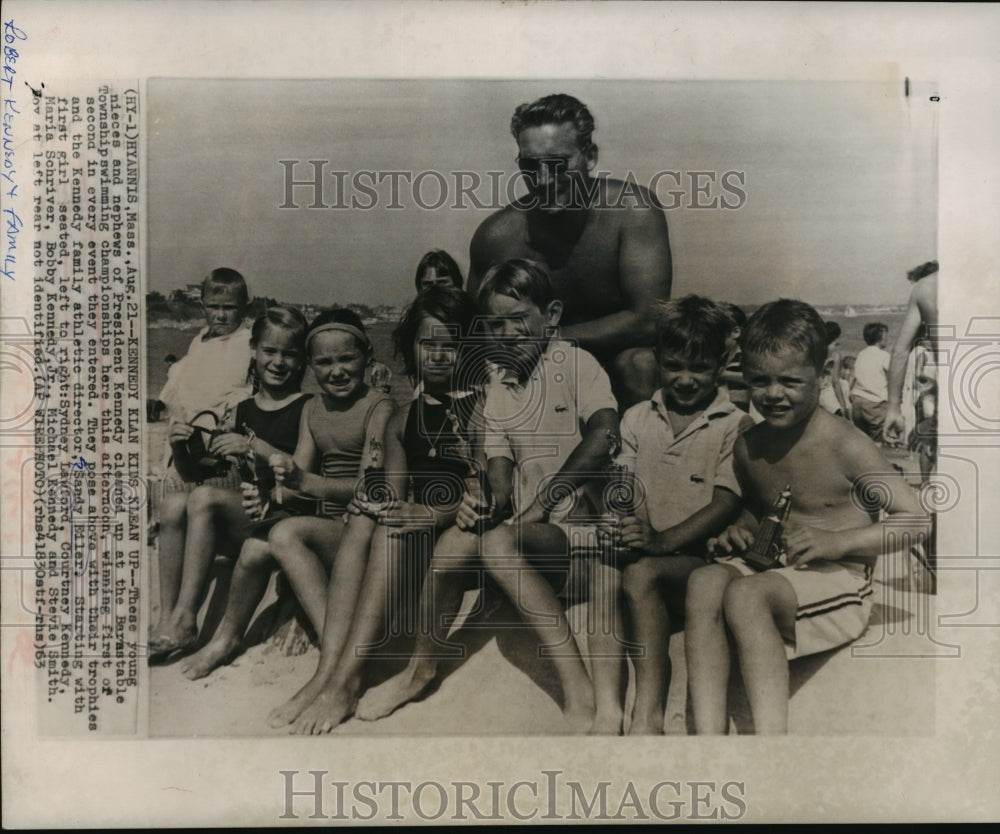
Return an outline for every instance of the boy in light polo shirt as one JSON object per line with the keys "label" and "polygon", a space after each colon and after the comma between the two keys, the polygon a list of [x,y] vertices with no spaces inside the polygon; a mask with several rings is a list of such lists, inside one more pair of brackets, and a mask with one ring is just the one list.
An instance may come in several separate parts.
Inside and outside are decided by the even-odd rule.
{"label": "boy in light polo shirt", "polygon": [[[622,713],[618,692],[624,657],[618,633],[599,634],[588,642],[593,658],[594,684],[588,674],[555,589],[565,586],[569,572],[571,523],[579,515],[592,521],[598,511],[584,492],[609,463],[608,436],[618,434],[617,406],[608,377],[594,357],[571,344],[553,338],[562,310],[543,267],[531,261],[511,260],[493,267],[485,275],[476,301],[486,320],[497,371],[487,390],[483,414],[488,481],[494,498],[489,516],[481,513],[478,500],[465,494],[454,526],[439,537],[421,599],[422,617],[430,616],[433,630],[419,635],[408,668],[364,694],[355,714],[366,721],[381,718],[419,695],[436,678],[438,649],[447,636],[447,615],[457,610],[463,588],[456,578],[478,559],[538,636],[542,655],[551,658],[562,687],[565,731],[621,733]],[[591,557],[586,564],[592,602],[604,603],[614,588],[607,575],[614,570]]]}
{"label": "boy in light polo shirt", "polygon": [[[575,346],[552,338],[562,310],[543,267],[531,261],[511,260],[492,268],[485,276],[477,297],[493,340],[499,348],[494,357],[502,372],[488,390],[484,408],[488,476],[499,508],[511,504],[513,519],[486,532],[482,540],[482,564],[532,628],[552,659],[563,689],[563,714],[570,731],[620,734],[622,714],[617,691],[623,652],[615,634],[603,632],[590,639],[594,681],[589,678],[554,586],[564,585],[570,566],[570,526],[575,516],[594,517],[599,508],[592,506],[583,488],[609,463],[608,435],[618,432],[617,404],[607,375],[593,356]],[[591,604],[604,605],[610,567],[592,558],[587,566],[592,593]]]}
{"label": "boy in light polo shirt", "polygon": [[636,674],[636,695],[629,734],[662,734],[671,667],[668,650],[672,626],[683,619],[683,604],[688,575],[705,564],[706,542],[736,517],[740,506],[740,490],[731,464],[737,434],[753,425],[753,419],[733,404],[720,380],[728,353],[727,338],[732,325],[725,307],[708,299],[692,295],[662,304],[657,322],[655,354],[659,365],[660,387],[651,399],[631,407],[621,419],[622,451],[617,462],[635,473],[639,494],[646,497],[622,523],[621,543],[629,548],[623,572],[623,587],[631,621],[630,641],[643,648],[632,655]]}

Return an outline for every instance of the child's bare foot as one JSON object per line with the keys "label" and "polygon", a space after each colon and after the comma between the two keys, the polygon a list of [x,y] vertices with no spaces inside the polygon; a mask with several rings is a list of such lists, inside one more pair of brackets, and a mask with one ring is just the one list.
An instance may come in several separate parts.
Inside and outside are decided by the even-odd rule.
{"label": "child's bare foot", "polygon": [[324,689],[305,708],[289,729],[291,734],[324,734],[330,732],[352,714],[357,703],[357,697],[349,695],[340,689]]}
{"label": "child's bare foot", "polygon": [[599,735],[622,735],[623,729],[623,713],[621,709],[614,710],[599,710],[596,714],[589,733]]}
{"label": "child's bare foot", "polygon": [[273,728],[281,728],[293,723],[322,691],[322,682],[314,677],[287,702],[271,711],[267,718],[268,725]]}
{"label": "child's bare foot", "polygon": [[629,729],[629,735],[664,735],[663,723],[664,724],[662,715],[659,720],[649,719],[644,720],[637,716],[634,716]]}
{"label": "child's bare foot", "polygon": [[379,685],[368,690],[358,703],[355,712],[357,718],[367,721],[374,721],[389,715],[403,705],[417,697],[433,680],[436,674],[436,665],[432,663],[411,662],[404,670]]}
{"label": "child's bare foot", "polygon": [[171,628],[150,638],[148,649],[150,660],[162,659],[178,651],[188,651],[194,648],[197,642],[197,627],[192,625],[187,627]]}
{"label": "child's bare foot", "polygon": [[230,662],[240,649],[240,641],[221,639],[216,638],[186,660],[181,667],[182,674],[191,681],[205,677],[217,668]]}
{"label": "child's bare foot", "polygon": [[592,700],[585,700],[579,701],[574,700],[566,704],[563,709],[563,722],[566,732],[570,734],[587,734],[591,732],[595,722],[595,708]]}

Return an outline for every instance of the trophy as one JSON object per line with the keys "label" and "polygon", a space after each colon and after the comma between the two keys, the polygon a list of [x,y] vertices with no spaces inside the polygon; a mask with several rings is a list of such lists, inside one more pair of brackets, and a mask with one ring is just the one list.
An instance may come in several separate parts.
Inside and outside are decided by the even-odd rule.
{"label": "trophy", "polygon": [[615,432],[608,430],[606,433],[611,461],[606,468],[606,481],[603,498],[605,507],[616,520],[616,529],[612,546],[614,553],[619,554],[626,552],[628,548],[622,545],[620,533],[621,524],[624,519],[635,514],[636,506],[636,493],[635,474],[625,466],[615,462],[621,451],[621,439]]}
{"label": "trophy", "polygon": [[369,439],[370,463],[365,468],[363,475],[362,488],[364,501],[384,509],[393,501],[384,467],[383,448],[377,437],[373,436]]}
{"label": "trophy", "polygon": [[743,553],[743,559],[756,570],[761,571],[784,565],[785,553],[781,543],[782,530],[791,508],[791,487],[787,484],[776,499],[768,515],[762,520],[751,547]]}

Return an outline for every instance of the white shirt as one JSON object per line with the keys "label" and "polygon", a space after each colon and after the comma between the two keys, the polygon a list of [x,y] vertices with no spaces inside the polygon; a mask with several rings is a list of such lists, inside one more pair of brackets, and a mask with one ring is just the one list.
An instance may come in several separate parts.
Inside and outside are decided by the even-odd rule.
{"label": "white shirt", "polygon": [[874,402],[885,402],[888,398],[888,373],[890,358],[889,352],[875,345],[870,345],[862,350],[856,357],[854,373],[854,383],[851,391],[852,395]]}
{"label": "white shirt", "polygon": [[[522,511],[530,506],[544,480],[558,472],[582,439],[584,426],[596,412],[608,408],[618,411],[607,374],[592,355],[566,342],[554,341],[549,343],[529,379],[523,384],[513,379],[499,379],[490,383],[484,405],[485,431],[485,449],[487,458],[504,457],[514,462],[517,472],[513,500],[515,511]],[[550,520],[558,521],[566,517],[575,502],[570,496],[550,513]]]}

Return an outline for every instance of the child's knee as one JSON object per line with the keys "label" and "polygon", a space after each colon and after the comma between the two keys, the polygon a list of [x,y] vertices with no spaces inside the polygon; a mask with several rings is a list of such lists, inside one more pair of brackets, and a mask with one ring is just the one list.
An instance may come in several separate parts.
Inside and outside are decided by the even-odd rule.
{"label": "child's knee", "polygon": [[656,565],[652,557],[643,557],[627,565],[622,572],[622,587],[627,597],[634,599],[645,597],[655,586],[657,579]]}
{"label": "child's knee", "polygon": [[240,551],[239,558],[239,562],[245,567],[251,569],[259,568],[266,565],[271,561],[271,557],[269,543],[260,539],[254,539],[252,538],[245,541]]}
{"label": "child's knee", "polygon": [[182,523],[186,517],[189,494],[185,493],[168,493],[164,498],[161,504],[159,513],[161,526],[166,525]]}
{"label": "child's knee", "polygon": [[187,510],[189,514],[201,514],[212,513],[219,505],[221,497],[221,491],[214,487],[210,486],[199,486],[193,490],[188,499],[187,504]]}
{"label": "child's knee", "polygon": [[740,623],[759,617],[762,613],[768,610],[766,595],[760,583],[748,581],[749,577],[735,580],[727,586],[723,598],[723,606],[727,622],[734,626],[738,627]]}
{"label": "child's knee", "polygon": [[727,585],[731,583],[731,577],[728,571],[720,566],[710,565],[692,572],[688,580],[685,601],[685,610],[689,616],[707,612],[715,613],[721,609],[724,595]]}
{"label": "child's knee", "polygon": [[301,542],[301,538],[294,524],[282,522],[272,528],[268,536],[267,549],[280,561],[284,553],[298,546]]}
{"label": "child's knee", "polygon": [[482,561],[485,567],[491,572],[501,569],[509,568],[520,559],[513,527],[506,525],[502,525],[485,533],[482,539]]}

